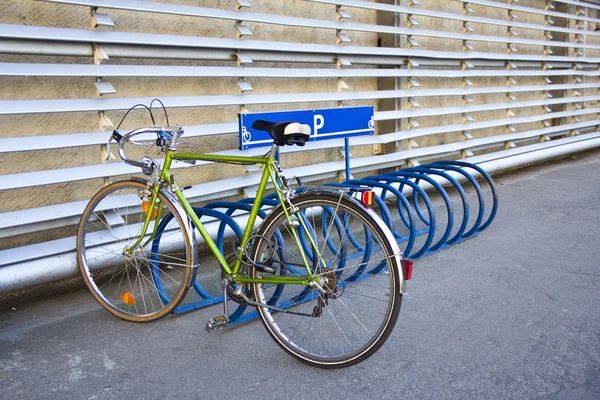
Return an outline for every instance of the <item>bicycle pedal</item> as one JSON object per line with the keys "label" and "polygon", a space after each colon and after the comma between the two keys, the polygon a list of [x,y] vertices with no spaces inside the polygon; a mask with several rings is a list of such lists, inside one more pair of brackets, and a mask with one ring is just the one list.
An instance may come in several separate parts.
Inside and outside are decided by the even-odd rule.
{"label": "bicycle pedal", "polygon": [[206,331],[210,332],[216,329],[223,328],[228,324],[229,320],[227,316],[225,315],[219,315],[209,320],[205,327]]}

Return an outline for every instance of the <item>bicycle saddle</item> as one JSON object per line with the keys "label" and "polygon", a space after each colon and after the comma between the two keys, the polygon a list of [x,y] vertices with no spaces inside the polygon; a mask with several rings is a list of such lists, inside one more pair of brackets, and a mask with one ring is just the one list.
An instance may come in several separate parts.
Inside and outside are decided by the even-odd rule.
{"label": "bicycle saddle", "polygon": [[275,144],[279,146],[290,145],[295,145],[303,146],[308,140],[311,133],[311,129],[309,125],[291,121],[285,122],[271,122],[263,120],[257,120],[252,124],[252,128],[258,130],[268,132],[273,139]]}

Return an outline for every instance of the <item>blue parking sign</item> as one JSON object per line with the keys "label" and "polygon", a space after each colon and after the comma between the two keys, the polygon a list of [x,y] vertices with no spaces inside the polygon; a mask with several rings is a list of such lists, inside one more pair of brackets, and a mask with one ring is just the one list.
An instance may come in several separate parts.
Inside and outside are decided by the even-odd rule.
{"label": "blue parking sign", "polygon": [[374,106],[365,106],[363,107],[349,107],[313,110],[304,110],[262,113],[239,114],[239,137],[240,149],[246,149],[271,145],[273,140],[267,132],[259,131],[252,128],[253,122],[260,119],[272,122],[298,122],[309,125],[311,129],[310,141],[314,141],[339,138],[346,138],[354,136],[374,135]]}

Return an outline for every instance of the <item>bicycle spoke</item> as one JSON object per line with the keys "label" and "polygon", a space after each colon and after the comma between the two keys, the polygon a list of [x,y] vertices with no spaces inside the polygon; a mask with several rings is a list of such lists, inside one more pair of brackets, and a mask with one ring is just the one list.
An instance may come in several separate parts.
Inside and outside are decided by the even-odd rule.
{"label": "bicycle spoke", "polygon": [[[333,213],[332,211],[331,221],[327,231],[327,235],[324,239],[322,248],[318,255],[319,256],[319,260],[321,260],[321,254],[323,254],[326,245],[331,233],[332,229],[331,229],[334,223],[339,207],[342,197],[342,193],[340,193],[340,199],[334,211]],[[325,213],[325,208],[323,211],[324,215]],[[324,267],[326,267],[325,264]]]}

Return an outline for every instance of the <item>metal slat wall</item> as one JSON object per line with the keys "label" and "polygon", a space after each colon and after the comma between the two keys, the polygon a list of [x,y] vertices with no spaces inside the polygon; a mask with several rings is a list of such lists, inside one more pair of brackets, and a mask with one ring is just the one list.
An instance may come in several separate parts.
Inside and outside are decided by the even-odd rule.
{"label": "metal slat wall", "polygon": [[[0,188],[0,278],[18,269],[21,279],[0,280],[0,293],[67,276],[51,271],[54,259],[68,260],[74,273],[74,229],[86,202],[103,183],[138,172],[116,160],[103,164],[108,134],[130,106],[160,97],[169,109],[171,120],[186,127],[185,150],[237,154],[237,112],[334,107],[372,104],[376,106],[377,136],[352,139],[352,173],[359,175],[442,157],[467,158],[481,162],[515,154],[598,140],[600,40],[598,3],[569,0],[469,0],[380,0],[223,0],[156,2],[132,0],[4,0],[0,7]],[[251,195],[258,179],[255,171],[235,167],[224,169],[209,163],[176,165],[178,181],[192,186],[187,195],[195,201]],[[340,139],[309,144],[304,148],[283,148],[283,165],[308,182],[343,179],[344,166]],[[130,128],[148,124],[147,115],[137,110],[123,127]],[[262,149],[243,153],[261,154]],[[40,260],[48,260],[46,271]]]}

